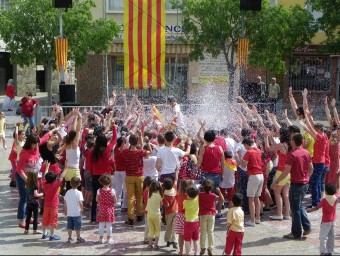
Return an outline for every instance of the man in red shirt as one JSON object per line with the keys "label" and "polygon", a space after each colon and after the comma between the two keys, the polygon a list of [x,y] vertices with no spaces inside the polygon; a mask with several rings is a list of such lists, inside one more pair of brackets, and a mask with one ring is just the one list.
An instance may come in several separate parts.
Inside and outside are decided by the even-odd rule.
{"label": "man in red shirt", "polygon": [[32,94],[31,92],[27,92],[23,98],[21,100],[22,107],[22,111],[21,116],[25,119],[23,120],[29,119],[30,124],[30,128],[34,126],[34,110],[39,103],[39,102],[33,99],[32,98]]}
{"label": "man in red shirt", "polygon": [[262,192],[263,182],[264,184],[264,178],[262,170],[262,164],[261,151],[254,146],[254,140],[250,138],[245,138],[242,143],[247,151],[243,158],[244,159],[240,162],[241,167],[247,167],[248,178],[247,189],[247,195],[249,203],[250,220],[244,223],[247,226],[255,227],[256,225],[261,223],[260,218],[260,209],[261,207],[259,198]]}
{"label": "man in red shirt", "polygon": [[326,147],[328,140],[327,136],[324,132],[324,128],[322,124],[315,124],[313,128],[309,120],[310,116],[309,111],[305,111],[307,116],[306,120],[306,124],[303,124],[305,130],[313,137],[315,141],[314,146],[313,165],[314,169],[313,175],[311,177],[311,183],[312,205],[308,207],[311,208],[315,207],[319,204],[321,200],[322,188],[322,175],[325,168],[325,163]]}
{"label": "man in red shirt", "polygon": [[[302,235],[307,235],[311,233],[311,225],[308,219],[307,214],[304,207],[302,206],[302,202],[307,191],[308,187],[309,178],[313,171],[313,167],[310,154],[306,150],[301,147],[303,140],[303,136],[299,133],[295,133],[292,137],[290,143],[293,150],[287,154],[286,166],[280,177],[273,183],[272,188],[273,190],[290,173],[291,177],[291,184],[289,193],[289,197],[290,205],[292,216],[292,222],[291,233],[284,236],[284,238],[291,239],[300,239]],[[303,234],[301,226],[302,226],[304,230]]]}
{"label": "man in red shirt", "polygon": [[122,156],[124,160],[126,169],[126,188],[127,192],[128,212],[128,220],[124,223],[130,226],[134,226],[134,211],[135,199],[136,201],[136,206],[137,222],[142,221],[144,217],[143,206],[143,199],[142,195],[143,191],[144,171],[143,166],[143,157],[146,156],[149,152],[142,149],[137,149],[137,146],[140,140],[140,144],[143,145],[143,141],[142,136],[134,135],[130,135],[129,140],[130,148],[122,151]]}

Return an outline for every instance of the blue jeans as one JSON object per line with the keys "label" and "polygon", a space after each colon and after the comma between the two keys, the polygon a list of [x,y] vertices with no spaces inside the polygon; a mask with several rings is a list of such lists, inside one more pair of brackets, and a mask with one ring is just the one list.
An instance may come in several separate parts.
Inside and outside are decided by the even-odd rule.
{"label": "blue jeans", "polygon": [[16,183],[18,189],[19,195],[18,209],[17,214],[17,218],[20,220],[25,220],[26,208],[26,184],[25,182],[18,173],[15,173]]}
{"label": "blue jeans", "polygon": [[78,216],[74,217],[68,216],[67,219],[67,229],[70,230],[74,230],[79,231],[81,228],[82,220],[81,216]]}
{"label": "blue jeans", "polygon": [[324,168],[325,168],[325,164],[323,163],[314,163],[313,165],[314,169],[313,173],[310,179],[311,179],[311,186],[312,202],[312,206],[315,207],[320,203],[321,199],[321,189],[322,183],[321,181]]}
{"label": "blue jeans", "polygon": [[34,127],[35,123],[34,122],[34,115],[30,117],[27,116],[23,114],[21,114],[21,117],[24,118],[24,124],[25,126],[26,122],[27,117],[29,119],[30,127]]}
{"label": "blue jeans", "polygon": [[219,185],[221,181],[221,174],[220,174],[204,173],[204,178],[212,180],[214,183],[214,187],[212,192],[216,194],[217,194],[216,188],[219,188]]}
{"label": "blue jeans", "polygon": [[302,185],[304,184],[296,184],[292,183],[290,187],[289,193],[289,197],[290,205],[292,216],[292,223],[291,232],[294,236],[296,238],[300,238],[302,234],[302,230],[301,225],[305,231],[311,230],[311,225],[308,219],[307,214],[305,209],[302,205],[302,202],[306,193],[308,188],[308,184]]}
{"label": "blue jeans", "polygon": [[324,192],[325,190],[325,182],[326,176],[329,171],[329,167],[325,167],[322,172],[321,179],[321,192]]}

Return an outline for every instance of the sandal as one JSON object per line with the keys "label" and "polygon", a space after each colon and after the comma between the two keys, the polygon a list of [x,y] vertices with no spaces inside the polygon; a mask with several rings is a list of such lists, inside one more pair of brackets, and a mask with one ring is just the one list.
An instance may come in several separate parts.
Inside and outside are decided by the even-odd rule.
{"label": "sandal", "polygon": [[24,233],[25,235],[29,234],[29,230],[25,230]]}
{"label": "sandal", "polygon": [[38,230],[34,230],[33,233],[34,234],[42,234],[42,232]]}
{"label": "sandal", "polygon": [[151,244],[146,247],[149,249],[153,249],[153,244],[152,246]]}
{"label": "sandal", "polygon": [[84,243],[86,241],[84,239],[80,237],[81,238],[77,238],[77,243]]}
{"label": "sandal", "polygon": [[72,243],[73,242],[73,238],[69,237],[67,241],[68,243]]}

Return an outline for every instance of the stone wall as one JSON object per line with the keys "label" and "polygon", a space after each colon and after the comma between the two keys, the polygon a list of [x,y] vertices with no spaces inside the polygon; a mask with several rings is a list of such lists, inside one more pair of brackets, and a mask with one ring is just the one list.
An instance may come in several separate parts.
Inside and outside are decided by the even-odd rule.
{"label": "stone wall", "polygon": [[36,66],[37,65],[33,64],[32,65],[25,67],[21,67],[18,65],[13,65],[15,66],[14,71],[15,83],[17,87],[17,96],[22,97],[24,96],[26,92],[30,91],[33,95],[36,95]]}
{"label": "stone wall", "polygon": [[87,56],[87,63],[81,67],[76,68],[77,90],[77,102],[84,106],[94,105],[95,106],[102,105],[103,91],[103,55],[91,55],[93,54]]}

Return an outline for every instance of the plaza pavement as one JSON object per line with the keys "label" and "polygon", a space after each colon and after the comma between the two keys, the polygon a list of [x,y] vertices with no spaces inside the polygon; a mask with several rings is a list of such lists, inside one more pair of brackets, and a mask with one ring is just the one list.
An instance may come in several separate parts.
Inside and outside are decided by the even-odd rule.
{"label": "plaza pavement", "polygon": [[[7,159],[12,141],[10,134],[12,129],[7,130],[7,148],[6,152],[0,145],[0,255],[69,255],[73,254],[82,255],[103,255],[107,254],[112,255],[177,255],[176,251],[166,247],[163,238],[164,236],[165,226],[162,227],[159,251],[149,251],[143,243],[144,226],[142,222],[134,227],[128,227],[123,223],[127,218],[126,213],[120,213],[119,209],[116,210],[117,221],[113,224],[113,234],[114,244],[98,244],[98,229],[97,225],[89,224],[90,211],[85,209],[82,230],[82,237],[87,241],[83,244],[70,244],[66,243],[67,238],[66,219],[63,213],[62,205],[59,208],[59,224],[56,233],[61,235],[62,240],[58,241],[52,241],[42,240],[40,235],[23,235],[23,229],[18,228],[16,217],[18,198],[18,193],[16,188],[10,188],[9,183],[10,163]],[[248,255],[315,255],[319,254],[319,241],[318,236],[321,217],[321,211],[316,212],[308,215],[312,225],[312,233],[306,238],[302,240],[286,240],[281,237],[290,232],[291,221],[269,221],[269,215],[275,214],[275,209],[270,212],[266,212],[262,218],[262,224],[258,225],[254,228],[250,227],[246,227],[243,243],[243,254]],[[214,255],[221,255],[225,245],[226,225],[226,210],[223,210],[223,216],[220,220],[216,220],[214,236],[215,240]],[[337,218],[338,227],[336,228],[335,237],[336,252],[340,253],[340,237],[339,218]],[[14,123],[20,120],[18,116],[8,116],[9,127],[14,127]],[[249,216],[245,216],[247,221]],[[305,201],[309,201],[308,197]],[[32,232],[32,224],[30,228]]]}

